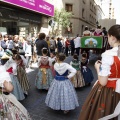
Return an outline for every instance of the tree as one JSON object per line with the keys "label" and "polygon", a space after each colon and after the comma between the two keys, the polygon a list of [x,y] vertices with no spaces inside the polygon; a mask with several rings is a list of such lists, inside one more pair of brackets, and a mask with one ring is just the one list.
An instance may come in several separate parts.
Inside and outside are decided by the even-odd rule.
{"label": "tree", "polygon": [[55,32],[56,30],[55,35],[59,35],[60,33],[60,28],[65,28],[65,29],[69,27],[70,25],[70,18],[72,15],[72,13],[70,12],[66,12],[66,10],[65,9],[61,9],[60,11],[57,9],[55,9],[54,21],[58,24],[56,26],[57,30],[56,28]]}

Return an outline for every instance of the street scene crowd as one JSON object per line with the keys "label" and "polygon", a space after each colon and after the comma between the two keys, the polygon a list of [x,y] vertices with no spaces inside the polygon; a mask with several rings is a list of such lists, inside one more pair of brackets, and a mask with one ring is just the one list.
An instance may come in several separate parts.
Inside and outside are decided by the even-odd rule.
{"label": "street scene crowd", "polygon": [[[108,42],[110,46],[109,50],[106,51],[100,56],[103,57],[95,62],[95,68],[97,72],[98,78],[86,99],[80,112],[78,120],[107,120],[109,119],[114,120],[118,120],[120,112],[120,107],[119,103],[120,97],[120,81],[119,83],[120,75],[120,25],[115,25],[110,28],[107,33],[105,26],[103,29],[99,24],[96,29],[89,31],[89,28],[86,26],[82,36],[78,34],[74,37],[60,37],[46,36],[45,33],[39,33],[37,37],[22,37],[18,35],[4,35],[0,34],[0,72],[1,70],[0,79],[0,114],[1,120],[30,120],[32,119],[24,106],[19,102],[28,98],[26,97],[29,96],[30,83],[26,73],[27,69],[32,68],[32,64],[37,64],[38,74],[37,72],[36,78],[34,78],[36,89],[48,91],[46,97],[45,102],[47,106],[54,110],[62,110],[63,114],[67,114],[71,110],[73,110],[80,105],[79,104],[75,88],[80,88],[86,86],[90,86],[94,78],[92,71],[88,66],[89,62],[89,55],[90,51],[89,49],[81,48],[81,37],[88,36],[99,36],[101,37],[108,36]],[[72,55],[72,60],[69,64],[64,62],[65,58]],[[97,53],[96,49],[91,52]]]}

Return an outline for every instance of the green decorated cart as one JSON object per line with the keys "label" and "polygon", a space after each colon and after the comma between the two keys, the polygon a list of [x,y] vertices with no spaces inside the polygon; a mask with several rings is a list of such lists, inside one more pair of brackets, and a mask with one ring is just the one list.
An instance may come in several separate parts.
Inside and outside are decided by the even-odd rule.
{"label": "green decorated cart", "polygon": [[110,48],[109,44],[108,43],[108,37],[98,36],[84,36],[86,37],[82,37],[81,40],[81,49],[88,50],[94,50],[98,52],[96,53],[101,53]]}

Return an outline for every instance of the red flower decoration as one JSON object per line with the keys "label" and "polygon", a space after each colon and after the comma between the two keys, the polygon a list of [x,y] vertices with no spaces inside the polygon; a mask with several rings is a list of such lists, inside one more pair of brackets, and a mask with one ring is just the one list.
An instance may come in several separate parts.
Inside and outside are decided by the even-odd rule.
{"label": "red flower decoration", "polygon": [[105,104],[101,103],[103,104],[101,104],[102,108],[105,108]]}

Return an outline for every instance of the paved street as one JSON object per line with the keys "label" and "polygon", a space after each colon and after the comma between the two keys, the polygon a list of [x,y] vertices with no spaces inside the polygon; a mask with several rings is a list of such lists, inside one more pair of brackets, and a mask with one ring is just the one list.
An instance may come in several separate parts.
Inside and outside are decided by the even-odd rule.
{"label": "paved street", "polygon": [[[23,102],[22,100],[22,104],[26,107],[30,114],[33,119],[34,120],[77,120],[82,106],[86,98],[86,97],[90,91],[93,85],[93,84],[97,78],[95,70],[93,66],[94,66],[94,64],[95,60],[90,60],[90,65],[89,65],[93,72],[94,76],[94,81],[91,86],[89,86],[82,88],[76,89],[79,101],[79,104],[80,106],[66,115],[61,111],[55,111],[49,108],[45,105],[45,100],[47,92],[48,91],[42,90],[37,90],[35,86],[35,77],[37,73],[37,69],[35,69],[31,71],[29,71],[28,75],[30,82],[31,85],[31,89],[29,91],[29,95]],[[66,62],[70,63],[71,57],[67,57],[69,58],[66,58]],[[96,56],[91,56],[90,59],[92,58],[92,59],[94,58],[95,59]]]}

